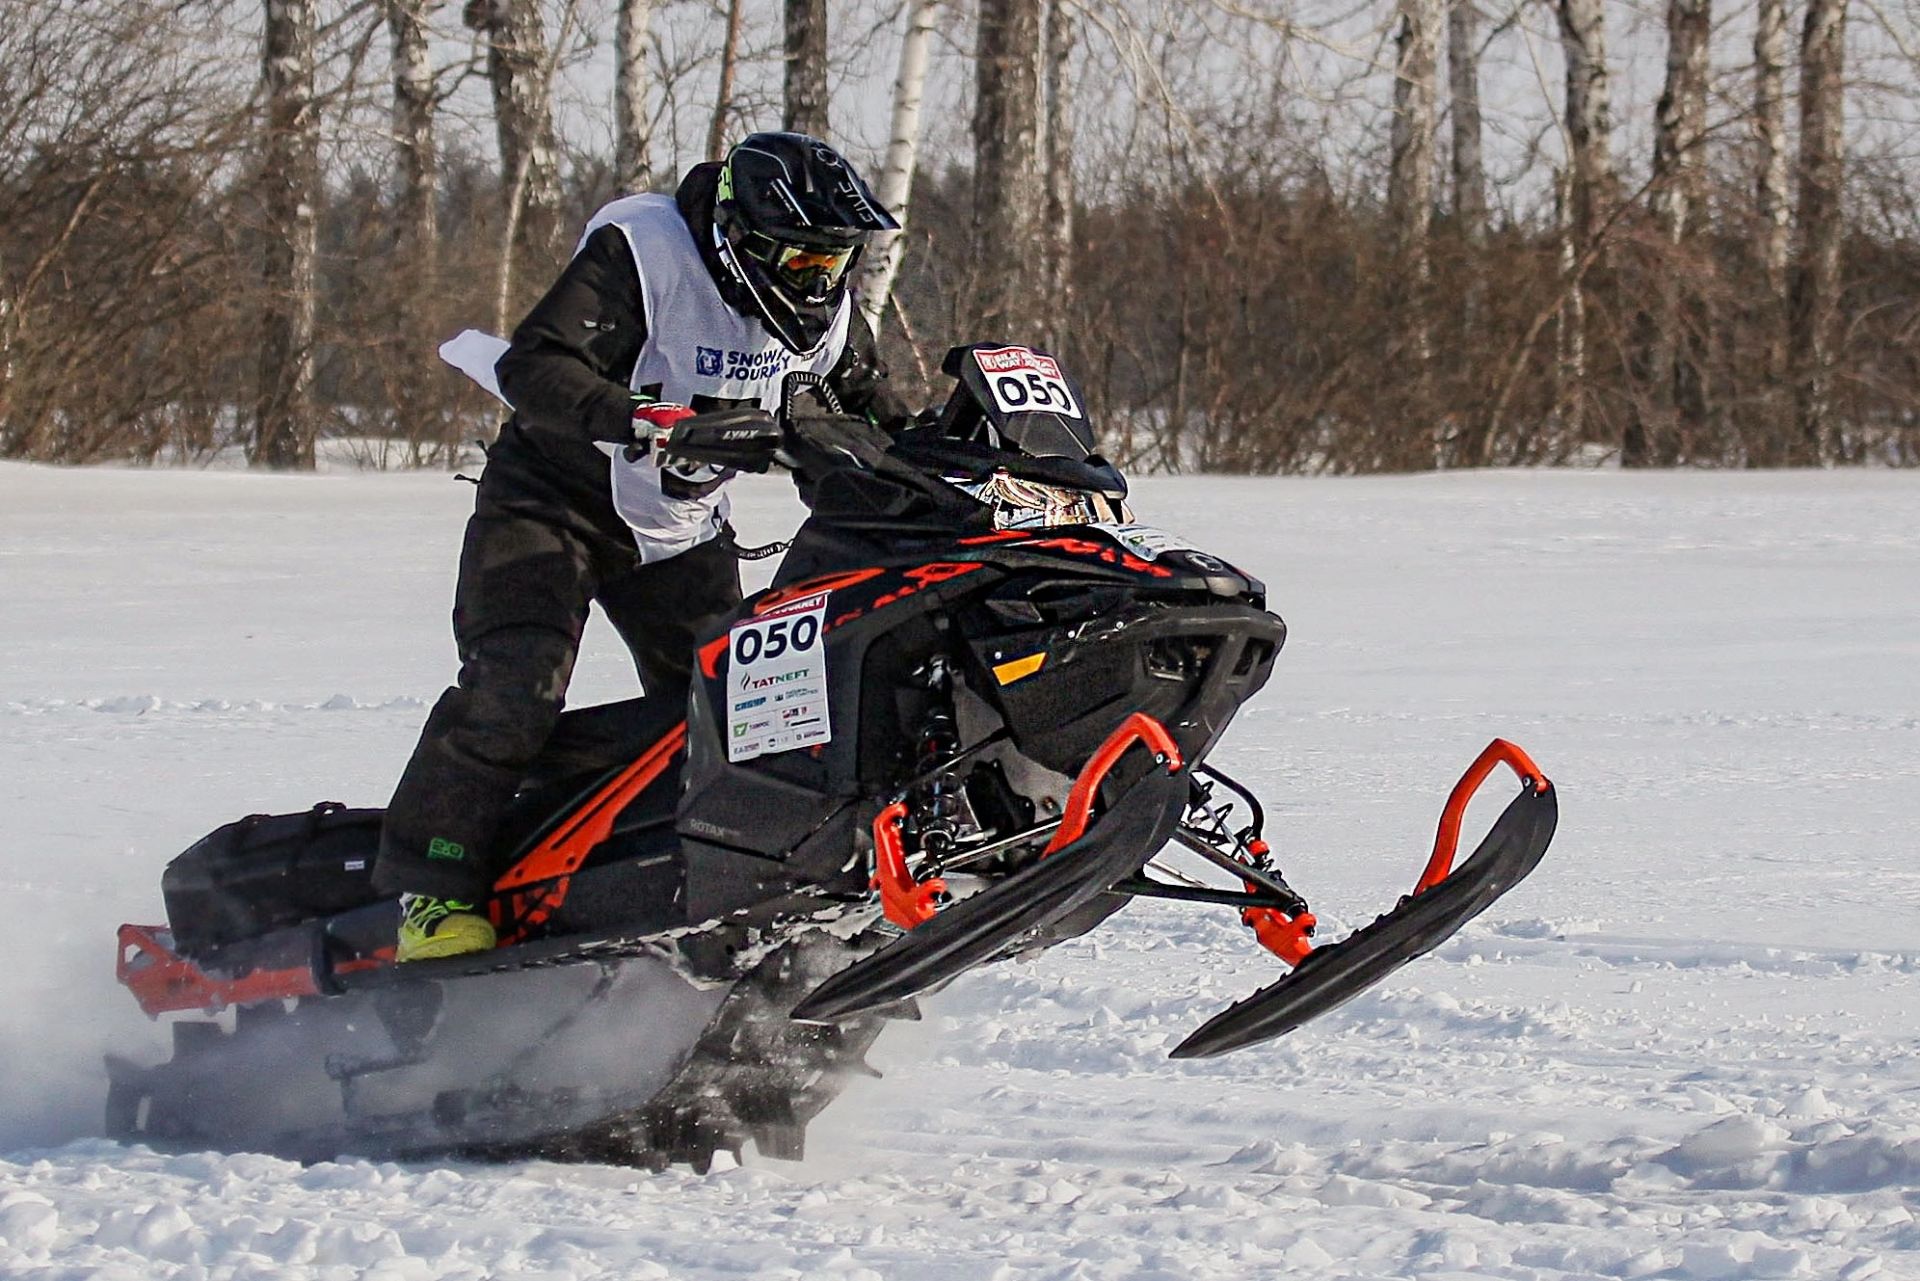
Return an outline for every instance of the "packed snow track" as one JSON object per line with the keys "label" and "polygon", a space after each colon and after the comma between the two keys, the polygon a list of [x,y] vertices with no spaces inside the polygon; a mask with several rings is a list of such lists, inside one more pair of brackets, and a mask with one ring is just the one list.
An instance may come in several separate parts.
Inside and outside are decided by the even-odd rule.
{"label": "packed snow track", "polygon": [[[859,1082],[812,1126],[805,1162],[722,1161],[706,1175],[597,1166],[333,1163],[304,1167],[252,1154],[164,1154],[100,1140],[104,1051],[157,1062],[169,1046],[111,979],[113,927],[157,916],[159,868],[207,829],[247,811],[382,803],[454,661],[446,617],[469,488],[437,475],[267,475],[0,467],[0,956],[0,1278],[252,1278],[1191,1278],[1920,1281],[1920,549],[1920,475],[1877,472],[1748,474],[1490,473],[1359,480],[1159,479],[1137,487],[1138,514],[1262,575],[1292,635],[1272,683],[1243,714],[1214,758],[1270,800],[1269,834],[1288,877],[1321,911],[1323,938],[1363,925],[1413,883],[1448,785],[1491,736],[1524,742],[1559,787],[1560,836],[1532,878],[1448,943],[1361,998],[1279,1042],[1215,1060],[1167,1061],[1185,1033],[1277,972],[1230,914],[1178,903],[1137,903],[1093,937],[961,978],[870,1053],[885,1079]],[[596,623],[573,688],[579,704],[632,693],[624,653]],[[743,542],[782,536],[799,514],[785,482],[761,481],[739,503]],[[1492,786],[1467,823],[1484,826],[1507,796]]]}

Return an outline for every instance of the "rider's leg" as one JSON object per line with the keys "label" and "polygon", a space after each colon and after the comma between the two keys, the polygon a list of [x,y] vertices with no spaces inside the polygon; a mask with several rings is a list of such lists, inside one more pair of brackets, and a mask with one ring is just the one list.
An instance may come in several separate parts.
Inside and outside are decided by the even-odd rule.
{"label": "rider's leg", "polygon": [[[577,537],[545,523],[522,518],[476,515],[467,527],[453,621],[462,659],[458,681],[436,704],[387,810],[374,882],[381,890],[434,900],[426,904],[412,903],[402,937],[414,955],[451,955],[492,945],[491,932],[476,910],[501,869],[493,835],[527,768],[540,751],[560,714],[594,585],[590,558]],[[445,913],[436,904],[453,903]]]}
{"label": "rider's leg", "polygon": [[727,541],[711,540],[663,561],[642,565],[605,579],[596,598],[633,656],[648,697],[685,698],[699,635],[737,607],[742,597],[737,561]]}

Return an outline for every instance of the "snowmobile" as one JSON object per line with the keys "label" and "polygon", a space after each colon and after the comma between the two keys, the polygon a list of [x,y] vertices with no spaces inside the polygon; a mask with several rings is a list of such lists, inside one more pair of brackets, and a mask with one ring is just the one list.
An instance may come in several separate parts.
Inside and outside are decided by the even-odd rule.
{"label": "snowmobile", "polygon": [[[303,814],[249,817],[216,830],[171,861],[162,879],[168,925],[120,927],[117,975],[150,1016],[174,1015],[172,1060],[153,1067],[109,1057],[108,1132],[161,1145],[259,1149],[294,1157],[544,1156],[706,1169],[719,1151],[799,1158],[807,1124],[838,1093],[888,1020],[918,1017],[916,999],[973,968],[1081,936],[1139,897],[1232,910],[1283,967],[1278,977],[1197,1027],[1172,1056],[1204,1059],[1281,1036],[1350,999],[1447,938],[1528,874],[1548,848],[1557,814],[1554,788],[1522,750],[1496,739],[1453,788],[1425,871],[1398,905],[1336,944],[1316,943],[1314,912],[1277,867],[1256,795],[1208,759],[1239,708],[1267,683],[1287,633],[1259,581],[1235,565],[1131,519],[1122,475],[1098,454],[1079,388],[1052,355],[1026,346],[978,344],[952,350],[942,368],[955,382],[945,406],[894,437],[839,413],[824,382],[793,374],[779,414],[734,410],[691,421],[684,456],[719,466],[790,469],[811,509],[773,580],[701,643],[686,702],[651,697],[569,711],[517,794],[503,839],[515,852],[487,905],[501,945],[480,955],[394,965],[397,905],[371,889],[381,812],[324,803]],[[1469,858],[1455,862],[1466,803],[1502,763],[1521,787]]]}

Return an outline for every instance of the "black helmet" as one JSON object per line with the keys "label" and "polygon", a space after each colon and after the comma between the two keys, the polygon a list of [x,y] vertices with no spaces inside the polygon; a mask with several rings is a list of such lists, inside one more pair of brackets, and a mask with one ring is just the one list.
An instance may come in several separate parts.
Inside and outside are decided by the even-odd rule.
{"label": "black helmet", "polygon": [[813,350],[824,339],[845,294],[849,276],[862,248],[875,232],[897,230],[899,226],[844,158],[826,144],[798,133],[755,133],[730,150],[720,173],[715,212],[715,247],[722,266],[775,337],[796,354]]}

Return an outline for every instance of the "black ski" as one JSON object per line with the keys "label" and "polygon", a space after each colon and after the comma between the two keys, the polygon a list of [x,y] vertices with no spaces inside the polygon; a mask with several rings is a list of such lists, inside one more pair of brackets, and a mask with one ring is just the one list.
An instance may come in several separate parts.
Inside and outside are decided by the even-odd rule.
{"label": "black ski", "polygon": [[1116,883],[1136,873],[1164,847],[1181,820],[1189,790],[1188,776],[1156,769],[1141,777],[1076,841],[996,885],[948,907],[907,934],[827,980],[795,1007],[793,1018],[814,1021],[836,1021],[914,996],[992,957],[1025,935],[1062,919]]}
{"label": "black ski", "polygon": [[1315,948],[1293,972],[1209,1019],[1171,1052],[1174,1059],[1212,1057],[1280,1036],[1350,1000],[1416,958],[1434,949],[1528,875],[1544,856],[1557,824],[1557,798],[1550,784],[1539,791],[1529,785],[1511,802],[1469,859],[1433,888],[1402,899],[1395,908],[1337,944]]}

